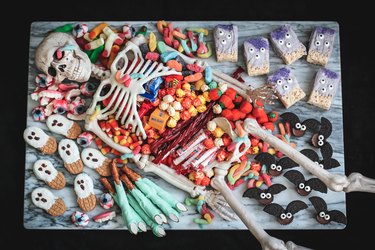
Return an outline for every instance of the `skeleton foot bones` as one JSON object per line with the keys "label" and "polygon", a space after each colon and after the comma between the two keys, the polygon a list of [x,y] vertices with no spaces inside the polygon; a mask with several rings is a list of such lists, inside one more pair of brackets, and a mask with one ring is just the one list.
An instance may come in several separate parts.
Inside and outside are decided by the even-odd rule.
{"label": "skeleton foot bones", "polygon": [[[143,84],[156,77],[182,74],[177,71],[149,59],[145,61],[143,53],[138,46],[142,43],[129,41],[125,47],[113,61],[110,71],[104,71],[97,68],[90,63],[86,54],[79,50],[74,40],[69,35],[58,33],[52,33],[39,47],[36,54],[38,67],[46,73],[51,73],[60,81],[66,78],[79,82],[86,81],[92,74],[103,81],[94,95],[92,106],[88,109],[85,128],[93,132],[111,147],[123,154],[132,154],[134,150],[116,143],[104,133],[98,122],[105,120],[112,116],[127,128],[131,125],[130,131],[146,140],[146,132],[137,111],[137,96],[144,93]],[[243,154],[250,148],[250,142],[247,133],[256,136],[280,151],[321,180],[332,190],[350,192],[354,191],[375,192],[375,181],[354,172],[348,177],[342,175],[332,174],[318,166],[308,158],[280,140],[263,130],[254,119],[246,119],[242,125],[242,131],[233,132],[228,121],[222,118],[216,118],[216,124],[230,136],[233,143],[234,150],[232,155],[225,161],[218,163],[210,163],[207,167],[207,171],[213,168],[215,174],[211,181],[211,186],[216,190],[208,190],[194,183],[182,175],[177,175],[173,168],[167,167],[168,163],[155,165],[149,158],[135,154],[133,158],[138,167],[147,172],[153,172],[165,180],[195,197],[203,194],[206,204],[223,218],[229,220],[238,216],[259,241],[264,249],[307,249],[296,245],[292,242],[284,242],[268,235],[245,208],[238,199],[234,198],[224,178],[228,173],[231,163],[238,162]],[[160,225],[167,220],[165,215],[174,221],[178,221],[178,212],[186,210],[183,205],[170,201],[164,193],[145,179],[131,172],[125,166],[121,170],[124,174],[119,176],[118,170],[113,162],[112,171],[115,189],[106,178],[101,180],[121,209],[124,221],[130,231],[135,234],[146,229],[146,224],[151,227],[155,235],[162,236],[166,233]],[[261,89],[257,92],[248,90],[238,81],[216,70],[212,70],[212,79],[218,82],[225,82],[247,100],[254,101],[258,93],[266,96],[265,102],[273,99],[273,92],[268,89]],[[207,64],[177,53],[187,63],[196,65],[194,69],[202,69],[209,68]],[[99,103],[111,97],[109,103],[102,109],[97,108]],[[75,62],[69,65],[63,64],[62,58]],[[110,89],[106,94],[101,93],[104,88]],[[129,52],[133,54],[133,59],[128,58]],[[167,47],[168,50],[174,53],[173,49]],[[134,210],[144,211],[138,214]],[[229,208],[233,209],[236,215],[231,212]],[[151,204],[158,204],[158,208]],[[140,203],[143,207],[139,208]]]}

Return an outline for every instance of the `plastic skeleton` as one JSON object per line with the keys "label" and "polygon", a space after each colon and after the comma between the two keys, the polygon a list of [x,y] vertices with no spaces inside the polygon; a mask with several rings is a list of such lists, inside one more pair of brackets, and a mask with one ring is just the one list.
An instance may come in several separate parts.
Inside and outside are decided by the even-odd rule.
{"label": "plastic skeleton", "polygon": [[[136,96],[143,92],[142,84],[155,77],[170,74],[177,74],[173,70],[144,60],[136,43],[128,42],[124,50],[120,52],[112,65],[110,77],[102,81],[94,97],[92,105],[88,110],[86,121],[86,129],[92,131],[111,147],[123,153],[130,153],[131,149],[116,144],[101,131],[96,120],[105,119],[112,114],[116,114],[116,118],[121,118],[121,122],[126,125],[132,124],[132,130],[145,137],[144,131],[136,110]],[[135,155],[134,160],[138,167],[147,172],[153,172],[171,184],[193,196],[204,194],[207,198],[207,203],[220,214],[225,215],[224,206],[220,193],[262,246],[263,249],[306,249],[289,241],[285,243],[281,240],[270,236],[245,208],[240,201],[233,197],[230,190],[224,180],[231,162],[235,162],[245,151],[239,151],[241,144],[245,144],[245,148],[251,145],[245,140],[238,140],[235,153],[229,162],[214,164],[215,177],[210,182],[217,191],[206,191],[204,187],[196,186],[184,176],[178,174],[172,169],[162,164],[156,165],[143,156]],[[365,177],[358,173],[353,173],[347,177],[342,174],[330,173],[293,148],[274,136],[261,129],[256,120],[247,118],[244,122],[243,127],[244,131],[257,137],[283,152],[287,156],[325,183],[333,191],[353,192],[354,191],[375,193],[375,180]],[[49,41],[43,41],[44,46],[36,54],[37,66],[41,55],[50,57],[39,68],[48,74],[48,69],[54,65],[53,52],[45,52],[51,49],[58,50],[59,46],[64,46],[73,39],[62,37],[56,46],[56,37],[52,42],[55,46],[46,46]],[[251,101],[255,91],[249,90],[244,90],[244,85],[231,77],[213,69],[213,80],[217,82],[225,82],[232,87],[241,95]],[[114,94],[108,106],[102,110],[96,109],[96,104],[112,95]],[[188,64],[196,63],[205,68],[207,63],[180,55]],[[127,52],[133,52],[135,59],[127,69],[128,57]],[[99,95],[105,85],[111,86],[109,92],[103,96]],[[80,53],[76,43],[73,56]],[[73,78],[75,70],[71,76],[66,74],[66,78]],[[65,57],[59,55],[60,59]]]}

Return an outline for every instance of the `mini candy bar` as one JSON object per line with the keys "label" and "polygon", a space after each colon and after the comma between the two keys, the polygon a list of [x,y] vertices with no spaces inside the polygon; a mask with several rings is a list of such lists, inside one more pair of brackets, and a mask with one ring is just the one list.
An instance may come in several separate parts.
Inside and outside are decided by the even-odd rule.
{"label": "mini candy bar", "polygon": [[329,110],[333,99],[337,91],[337,89],[340,83],[340,77],[336,73],[325,68],[321,68],[317,73],[315,78],[314,85],[313,89],[309,98],[308,103],[323,109]]}
{"label": "mini candy bar", "polygon": [[247,72],[249,76],[254,76],[261,75],[269,73],[269,44],[268,39],[261,37],[255,38],[244,41],[244,54],[246,62],[247,68]]}
{"label": "mini candy bar", "polygon": [[215,46],[217,61],[220,62],[228,61],[231,62],[237,62],[238,58],[238,27],[234,25],[217,25],[214,29],[214,38]]}
{"label": "mini candy bar", "polygon": [[152,79],[144,84],[143,86],[145,90],[145,93],[141,94],[139,95],[148,99],[152,102],[154,102],[156,98],[160,86],[163,82],[163,80],[161,77],[157,77],[157,78]]}
{"label": "mini candy bar", "polygon": [[314,64],[325,66],[328,62],[333,50],[333,46],[336,32],[333,29],[321,27],[316,27],[312,34],[310,38],[308,53],[307,58],[307,62]]}
{"label": "mini candy bar", "polygon": [[167,112],[159,109],[160,108],[157,108],[151,113],[150,118],[148,124],[152,127],[160,131],[161,131],[165,128],[167,121],[169,118],[169,116]]}
{"label": "mini candy bar", "polygon": [[306,48],[299,40],[297,36],[290,25],[286,24],[278,28],[271,32],[271,41],[274,47],[276,52],[283,60],[286,64],[290,64],[302,57],[302,56],[307,54],[306,52]]}
{"label": "mini candy bar", "polygon": [[298,81],[293,74],[291,74],[290,70],[284,67],[278,70],[268,77],[268,84],[275,86],[276,94],[285,107],[288,108],[300,100],[306,95],[299,85]]}

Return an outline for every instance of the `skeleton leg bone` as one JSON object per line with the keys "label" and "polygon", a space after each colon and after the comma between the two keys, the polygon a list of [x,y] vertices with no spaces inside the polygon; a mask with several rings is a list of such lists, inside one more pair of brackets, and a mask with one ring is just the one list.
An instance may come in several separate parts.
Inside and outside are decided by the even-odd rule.
{"label": "skeleton leg bone", "polygon": [[256,136],[274,147],[278,149],[294,161],[325,183],[327,187],[333,191],[340,192],[338,191],[351,192],[355,191],[362,192],[366,192],[375,193],[375,180],[365,177],[358,173],[352,173],[349,178],[342,174],[333,174],[322,168],[305,156],[293,148],[276,137],[272,135],[261,129],[256,120],[252,119],[246,119],[244,123],[244,129],[249,133]]}

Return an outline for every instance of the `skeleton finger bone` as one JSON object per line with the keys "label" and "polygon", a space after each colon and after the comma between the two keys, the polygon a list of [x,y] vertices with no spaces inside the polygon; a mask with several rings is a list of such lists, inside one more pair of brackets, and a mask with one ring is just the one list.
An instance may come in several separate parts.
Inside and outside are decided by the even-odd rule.
{"label": "skeleton finger bone", "polygon": [[342,174],[333,174],[322,168],[312,161],[307,157],[296,150],[289,145],[283,142],[283,141],[261,129],[256,120],[249,118],[245,120],[244,125],[245,130],[249,133],[256,136],[276,148],[277,148],[286,155],[301,166],[324,182],[326,186],[332,190],[337,192],[341,191],[350,192],[355,191],[368,192],[375,193],[375,180],[363,176],[357,173],[353,173],[349,178]]}

